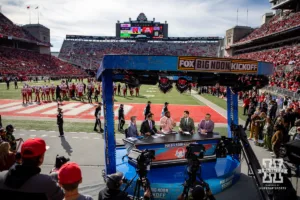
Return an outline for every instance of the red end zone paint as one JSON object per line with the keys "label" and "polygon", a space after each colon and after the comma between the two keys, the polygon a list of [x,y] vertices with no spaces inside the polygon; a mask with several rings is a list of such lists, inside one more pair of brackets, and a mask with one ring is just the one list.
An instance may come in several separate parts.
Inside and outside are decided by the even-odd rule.
{"label": "red end zone paint", "polygon": [[[31,116],[32,117],[37,117],[41,118],[45,117],[49,118],[55,118],[57,113],[57,103],[43,103],[39,105],[35,104],[28,104],[27,106],[23,106],[21,101],[17,100],[0,100],[0,114],[3,116],[17,116],[28,117],[29,120]],[[190,115],[196,123],[203,119],[206,113],[210,113],[212,116],[212,120],[216,123],[225,123],[228,121],[226,119],[208,106],[173,105],[169,105],[169,111],[171,112],[171,116],[177,123],[183,115],[183,111],[188,110],[190,113]],[[94,119],[94,111],[97,105],[95,104],[87,104],[79,102],[64,102],[62,107],[64,114],[64,118],[83,119]],[[144,120],[143,112],[146,104],[125,103],[124,105],[125,115],[125,119],[129,120],[131,116],[137,116],[137,120]],[[151,104],[151,112],[154,113],[154,117],[155,121],[160,121],[161,113],[163,106],[162,104]],[[119,105],[122,103],[114,104],[115,119],[117,119]]]}

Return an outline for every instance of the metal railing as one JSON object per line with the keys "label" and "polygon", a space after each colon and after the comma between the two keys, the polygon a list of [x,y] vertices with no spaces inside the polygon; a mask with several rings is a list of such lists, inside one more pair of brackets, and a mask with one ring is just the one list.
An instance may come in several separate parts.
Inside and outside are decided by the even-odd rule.
{"label": "metal railing", "polygon": [[271,86],[267,87],[266,87],[261,90],[263,90],[267,91],[267,92],[275,94],[275,95],[286,96],[296,99],[300,99],[300,93],[294,92],[283,88]]}

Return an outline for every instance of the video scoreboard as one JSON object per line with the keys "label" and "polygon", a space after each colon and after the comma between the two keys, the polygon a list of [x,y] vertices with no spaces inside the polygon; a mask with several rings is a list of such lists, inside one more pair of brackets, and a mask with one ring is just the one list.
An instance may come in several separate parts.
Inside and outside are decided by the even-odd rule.
{"label": "video scoreboard", "polygon": [[148,21],[146,17],[142,12],[138,17],[136,21],[133,21],[129,20],[129,22],[119,23],[116,24],[116,37],[122,39],[139,39],[137,38],[144,39],[160,39],[167,38],[168,36],[168,24],[164,24],[157,22],[152,21]]}

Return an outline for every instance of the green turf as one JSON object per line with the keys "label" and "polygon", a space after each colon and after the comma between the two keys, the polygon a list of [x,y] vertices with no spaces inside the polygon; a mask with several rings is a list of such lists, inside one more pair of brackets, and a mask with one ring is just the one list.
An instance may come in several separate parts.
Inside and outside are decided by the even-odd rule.
{"label": "green turf", "polygon": [[[115,96],[115,102],[130,103],[145,103],[150,100],[152,103],[161,104],[162,104],[167,101],[171,104],[175,104],[196,105],[204,105],[203,103],[199,101],[192,97],[189,93],[185,93],[181,94],[174,88],[169,92],[166,94],[162,94],[164,93],[160,92],[158,87],[156,86],[142,85],[140,89],[140,95],[141,96],[137,97],[136,96],[132,97],[129,96],[125,98],[122,96]],[[1,85],[0,83],[0,99],[17,99],[21,100],[21,89],[23,85],[24,84],[20,82],[18,83],[19,89],[14,89],[14,86],[13,81],[10,85],[10,89],[8,91],[6,88],[6,84],[2,83]],[[44,84],[50,85],[52,84],[56,85],[60,84],[60,81],[53,81],[49,82],[39,81],[38,83],[34,82],[28,82],[30,86],[31,85],[46,85]],[[75,82],[75,80],[72,81]]]}
{"label": "green turf", "polygon": [[[42,124],[41,121],[31,120],[20,120],[2,119],[3,126],[5,126],[9,124],[12,124],[16,129],[31,130],[40,130],[51,131],[55,130],[58,131],[58,128],[56,124],[56,121],[42,121]],[[64,131],[67,132],[93,132],[94,124],[95,123],[79,122],[65,122],[64,125]],[[227,128],[225,127],[216,127],[213,131],[218,132],[222,135],[226,136],[227,134]],[[115,129],[116,133],[120,133],[117,130],[117,123],[115,123]],[[127,128],[128,124],[125,124],[124,128]],[[178,127],[177,128],[176,126],[174,130],[178,131]],[[137,127],[139,131],[140,125],[137,126]]]}
{"label": "green turf", "polygon": [[[226,110],[227,110],[227,102],[223,99],[217,97],[209,94],[202,94],[201,96],[205,98],[215,104]],[[244,108],[240,106],[239,105],[238,111],[239,109],[239,118],[240,118],[245,121],[246,121],[247,117],[243,115],[243,112]]]}

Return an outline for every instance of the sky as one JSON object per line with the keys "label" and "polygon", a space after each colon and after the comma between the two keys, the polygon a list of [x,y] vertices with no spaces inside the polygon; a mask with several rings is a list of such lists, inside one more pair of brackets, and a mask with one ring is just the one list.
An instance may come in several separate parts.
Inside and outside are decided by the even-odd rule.
{"label": "sky", "polygon": [[[31,23],[34,24],[38,22],[38,10],[40,14],[39,20],[41,24],[49,28],[51,36],[52,52],[59,51],[64,39],[67,34],[101,36],[115,36],[115,25],[118,20],[121,22],[128,21],[129,18],[136,19],[139,13],[143,12],[149,20],[154,20],[163,23],[166,21],[169,25],[169,37],[188,37],[215,36],[224,37],[226,30],[231,28],[237,25],[237,9],[238,11],[238,25],[257,27],[261,25],[262,21],[262,15],[267,12],[271,12],[270,7],[269,0],[150,0],[146,1],[138,0],[0,0],[0,4],[2,13],[16,24],[21,25],[29,24],[30,13],[31,15]],[[247,22],[247,8],[248,10],[248,25]],[[30,5],[30,11],[26,8]],[[40,9],[34,9],[38,6]]]}

